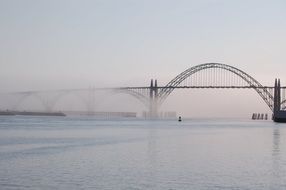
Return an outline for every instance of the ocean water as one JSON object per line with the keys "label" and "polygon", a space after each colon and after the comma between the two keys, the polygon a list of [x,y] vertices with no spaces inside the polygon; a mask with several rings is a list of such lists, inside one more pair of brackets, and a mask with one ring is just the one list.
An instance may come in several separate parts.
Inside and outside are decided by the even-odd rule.
{"label": "ocean water", "polygon": [[103,120],[85,117],[48,117],[0,116],[0,190],[48,190],[52,189],[67,190],[94,189],[105,190],[139,190],[143,189],[166,190],[182,189],[203,190],[229,189],[236,190],[286,190],[286,124],[277,124],[270,121],[199,119],[178,121],[174,120],[153,120],[123,119]]}

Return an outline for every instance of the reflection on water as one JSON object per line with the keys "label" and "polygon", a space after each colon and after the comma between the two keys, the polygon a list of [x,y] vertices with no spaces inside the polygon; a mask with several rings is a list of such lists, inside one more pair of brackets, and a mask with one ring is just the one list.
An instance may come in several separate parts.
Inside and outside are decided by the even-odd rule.
{"label": "reflection on water", "polygon": [[273,154],[273,158],[278,157],[280,152],[280,130],[279,126],[275,126],[274,128],[273,126],[273,150],[272,148],[273,152],[272,150]]}
{"label": "reflection on water", "polygon": [[168,120],[160,121],[132,120],[99,120],[92,118],[68,118],[14,117],[0,117],[0,189],[64,189],[157,189],[198,189],[202,190],[225,189],[273,189],[282,190],[286,189],[286,124],[275,124],[269,121],[199,120],[186,120],[180,122]]}
{"label": "reflection on water", "polygon": [[157,165],[158,167],[157,156],[157,148],[156,144],[157,132],[156,128],[154,129],[149,129],[148,134],[148,165],[149,185],[147,186],[151,187],[156,188],[156,182],[158,179],[156,175],[156,174],[158,170]]}
{"label": "reflection on water", "polygon": [[280,146],[281,142],[280,141],[281,137],[279,136],[281,135],[280,130],[281,126],[277,125],[273,127],[273,138],[272,157],[273,161],[272,166],[273,164],[272,169],[273,176],[272,183],[272,189],[281,189],[286,188],[281,185],[281,181],[282,181],[285,174],[283,171],[284,170],[285,172],[285,168],[282,168],[283,165],[281,157]]}

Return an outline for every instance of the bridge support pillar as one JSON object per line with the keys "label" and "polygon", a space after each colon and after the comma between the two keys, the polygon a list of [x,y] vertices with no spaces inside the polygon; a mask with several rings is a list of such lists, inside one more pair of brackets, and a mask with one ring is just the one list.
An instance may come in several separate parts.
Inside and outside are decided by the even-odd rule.
{"label": "bridge support pillar", "polygon": [[95,106],[96,108],[95,101],[95,88],[91,88],[88,90],[87,101],[86,99],[86,104],[88,115],[94,115],[95,113]]}
{"label": "bridge support pillar", "polygon": [[153,81],[153,79],[151,79],[150,89],[150,93],[149,98],[150,98],[149,107],[149,118],[157,118],[159,117],[158,110],[158,89],[157,80]]}
{"label": "bridge support pillar", "polygon": [[273,121],[277,122],[281,122],[286,123],[286,111],[282,110],[281,109],[281,90],[280,79],[275,79],[274,93],[274,97],[273,114]]}

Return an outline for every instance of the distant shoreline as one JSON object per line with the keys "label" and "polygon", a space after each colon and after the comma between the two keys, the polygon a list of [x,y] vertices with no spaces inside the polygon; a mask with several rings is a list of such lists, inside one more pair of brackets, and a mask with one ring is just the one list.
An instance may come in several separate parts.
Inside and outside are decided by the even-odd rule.
{"label": "distant shoreline", "polygon": [[60,112],[40,112],[24,111],[12,111],[6,110],[8,111],[0,111],[0,115],[11,116],[19,115],[28,116],[67,116],[64,113]]}

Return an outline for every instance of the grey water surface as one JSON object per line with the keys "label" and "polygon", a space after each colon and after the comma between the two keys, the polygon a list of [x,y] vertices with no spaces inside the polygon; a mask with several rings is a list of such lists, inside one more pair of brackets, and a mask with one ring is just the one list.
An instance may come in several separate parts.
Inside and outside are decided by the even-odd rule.
{"label": "grey water surface", "polygon": [[109,190],[142,190],[149,189],[162,190],[171,189],[214,190],[218,189],[251,190],[286,190],[286,124],[278,124],[268,121],[205,119],[184,120],[180,123],[176,120],[156,120],[122,119],[105,120],[88,117],[38,117],[16,116],[0,116],[0,190],[27,190],[48,190],[52,189],[67,190],[90,189]]}

